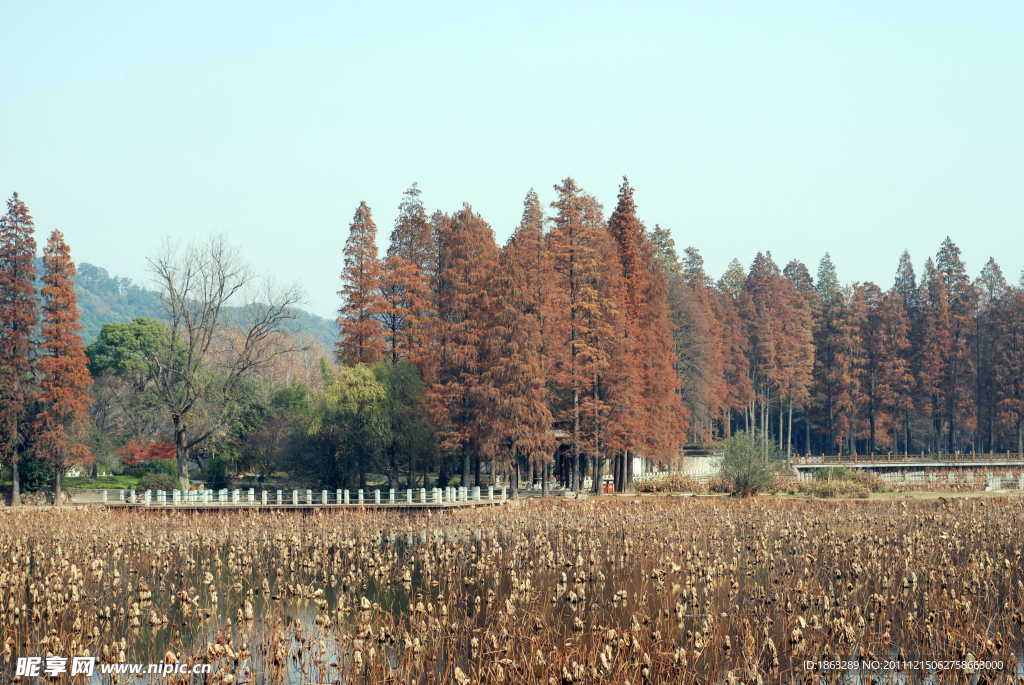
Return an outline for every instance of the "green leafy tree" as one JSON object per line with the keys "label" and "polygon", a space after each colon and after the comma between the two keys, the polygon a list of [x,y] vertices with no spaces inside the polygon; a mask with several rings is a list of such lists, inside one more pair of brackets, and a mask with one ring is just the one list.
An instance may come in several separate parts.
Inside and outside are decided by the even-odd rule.
{"label": "green leafy tree", "polygon": [[764,445],[760,439],[744,430],[736,433],[723,443],[724,453],[719,473],[726,481],[732,483],[733,491],[742,496],[753,495],[769,486],[775,478],[774,465],[785,458],[773,443],[769,442],[769,458],[765,459]]}
{"label": "green leafy tree", "polygon": [[387,388],[375,375],[372,367],[362,364],[330,370],[324,365],[325,382],[323,390],[312,397],[305,419],[305,455],[298,464],[299,470],[309,476],[318,478],[322,485],[333,488],[349,485],[353,475],[357,475],[358,487],[365,487],[367,474],[379,470],[384,446],[389,440],[390,427],[386,410]]}

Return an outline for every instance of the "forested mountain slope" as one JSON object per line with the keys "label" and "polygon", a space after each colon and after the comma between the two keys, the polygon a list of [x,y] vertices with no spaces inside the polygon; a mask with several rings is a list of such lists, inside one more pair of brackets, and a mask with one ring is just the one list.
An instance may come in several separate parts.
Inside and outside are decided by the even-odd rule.
{"label": "forested mountain slope", "polygon": [[[111,276],[105,268],[81,262],[78,266],[78,274],[75,280],[75,289],[81,314],[80,322],[83,327],[83,340],[87,345],[95,339],[104,323],[117,322],[128,322],[137,316],[164,320],[166,316],[157,292],[141,287],[128,278]],[[300,310],[296,319],[291,322],[291,328],[297,332],[310,334],[323,344],[325,350],[332,350],[336,337],[336,323],[305,311]],[[42,272],[41,259],[38,268]]]}

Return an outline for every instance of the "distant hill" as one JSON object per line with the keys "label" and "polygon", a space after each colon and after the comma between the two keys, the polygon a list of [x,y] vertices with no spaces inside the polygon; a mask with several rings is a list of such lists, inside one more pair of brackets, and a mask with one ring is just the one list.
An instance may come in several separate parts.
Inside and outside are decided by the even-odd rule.
{"label": "distant hill", "polygon": [[[75,289],[78,301],[84,342],[88,344],[96,339],[104,323],[117,322],[128,322],[137,317],[145,317],[163,320],[167,318],[157,292],[146,289],[123,277],[111,276],[106,269],[86,263],[80,263],[75,281]],[[296,318],[290,322],[289,328],[297,332],[308,332],[324,345],[325,351],[332,351],[337,335],[336,323],[300,309]],[[42,264],[39,258],[37,266],[42,273]]]}

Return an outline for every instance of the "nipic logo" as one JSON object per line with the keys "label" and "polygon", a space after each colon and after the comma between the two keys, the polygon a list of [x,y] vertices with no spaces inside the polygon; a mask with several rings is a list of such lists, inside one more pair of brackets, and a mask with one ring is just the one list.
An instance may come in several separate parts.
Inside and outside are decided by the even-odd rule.
{"label": "nipic logo", "polygon": [[[45,658],[45,667],[43,657],[21,657],[17,659],[15,676],[39,676],[41,668],[43,675],[54,677],[68,672],[68,658],[55,656]],[[75,656],[70,659],[70,676],[80,675],[93,676],[96,658],[90,657]]]}

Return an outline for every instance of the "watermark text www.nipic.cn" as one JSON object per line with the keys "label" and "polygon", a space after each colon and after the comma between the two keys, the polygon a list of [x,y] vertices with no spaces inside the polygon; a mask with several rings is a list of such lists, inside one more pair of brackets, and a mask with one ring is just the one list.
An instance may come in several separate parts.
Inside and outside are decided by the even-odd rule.
{"label": "watermark text www.nipic.cn", "polygon": [[96,663],[96,657],[75,656],[70,658],[53,656],[48,658],[36,657],[21,657],[17,659],[15,676],[44,676],[55,677],[65,674],[72,676],[81,675],[91,677],[97,672],[101,674],[122,674],[139,675],[143,674],[164,676],[186,674],[211,674],[211,664],[197,664],[193,665],[168,663],[145,664],[137,663]]}

